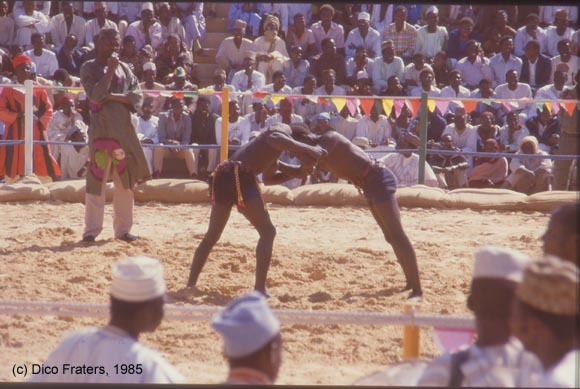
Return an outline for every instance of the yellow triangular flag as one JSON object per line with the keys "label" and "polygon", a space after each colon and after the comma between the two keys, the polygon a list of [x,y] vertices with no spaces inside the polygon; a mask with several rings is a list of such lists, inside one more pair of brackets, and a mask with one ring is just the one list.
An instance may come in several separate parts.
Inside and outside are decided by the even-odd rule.
{"label": "yellow triangular flag", "polygon": [[552,111],[552,103],[550,102],[546,102],[544,103],[551,115]]}
{"label": "yellow triangular flag", "polygon": [[386,116],[388,116],[391,114],[394,102],[394,100],[392,99],[382,99],[382,105]]}
{"label": "yellow triangular flag", "polygon": [[427,103],[429,111],[433,113],[436,107],[436,102],[433,100],[429,99]]}
{"label": "yellow triangular flag", "polygon": [[273,94],[269,97],[271,97],[272,102],[276,105],[287,96],[278,94]]}
{"label": "yellow triangular flag", "polygon": [[335,105],[338,112],[341,112],[344,107],[346,103],[346,98],[344,97],[332,97],[330,98]]}

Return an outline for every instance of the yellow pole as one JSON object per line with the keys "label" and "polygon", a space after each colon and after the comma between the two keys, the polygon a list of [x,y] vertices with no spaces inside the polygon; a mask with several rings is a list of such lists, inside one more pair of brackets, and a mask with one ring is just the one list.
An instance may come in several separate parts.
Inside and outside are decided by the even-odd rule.
{"label": "yellow pole", "polygon": [[[403,342],[403,360],[415,359],[419,357],[420,333],[419,327],[413,324],[409,324],[404,327]],[[405,304],[405,313],[411,313],[413,318],[418,309],[418,306],[414,304]]]}
{"label": "yellow pole", "polygon": [[229,113],[229,91],[228,87],[223,87],[222,92],[222,122],[221,135],[220,162],[228,159],[228,141]]}

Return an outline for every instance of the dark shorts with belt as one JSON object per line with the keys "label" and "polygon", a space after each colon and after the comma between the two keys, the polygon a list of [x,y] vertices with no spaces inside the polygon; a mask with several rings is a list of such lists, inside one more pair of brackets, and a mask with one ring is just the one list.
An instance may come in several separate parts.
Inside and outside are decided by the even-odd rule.
{"label": "dark shorts with belt", "polygon": [[397,187],[397,183],[395,175],[391,171],[390,169],[375,164],[370,167],[366,175],[362,179],[359,186],[362,190],[364,195],[369,202],[374,203],[383,202],[389,200],[395,194]]}
{"label": "dark shorts with belt", "polygon": [[[238,193],[236,185],[235,170],[235,164],[230,161],[226,161],[218,166],[212,176],[212,181],[210,185],[212,198],[216,204],[229,205],[238,204]],[[240,165],[238,173],[240,185],[240,189],[242,196],[244,202],[261,197],[261,194],[255,174],[245,171]]]}

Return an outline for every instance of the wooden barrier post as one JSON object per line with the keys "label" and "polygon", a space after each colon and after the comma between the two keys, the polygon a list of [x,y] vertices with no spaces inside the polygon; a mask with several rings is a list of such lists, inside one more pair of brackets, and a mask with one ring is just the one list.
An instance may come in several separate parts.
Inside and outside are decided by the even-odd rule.
{"label": "wooden barrier post", "polygon": [[229,139],[228,135],[229,119],[229,91],[228,87],[222,87],[222,120],[221,137],[220,158],[220,162],[228,159],[228,153]]}
{"label": "wooden barrier post", "polygon": [[418,184],[424,184],[425,178],[426,151],[427,136],[428,126],[428,96],[427,92],[423,91],[421,96],[420,115],[420,133],[419,156],[419,161]]}
{"label": "wooden barrier post", "polygon": [[405,313],[410,313],[412,318],[412,323],[404,326],[403,343],[403,359],[406,360],[415,359],[419,357],[420,349],[420,331],[418,326],[414,325],[414,319],[415,313],[419,310],[416,304],[407,303],[404,307]]}

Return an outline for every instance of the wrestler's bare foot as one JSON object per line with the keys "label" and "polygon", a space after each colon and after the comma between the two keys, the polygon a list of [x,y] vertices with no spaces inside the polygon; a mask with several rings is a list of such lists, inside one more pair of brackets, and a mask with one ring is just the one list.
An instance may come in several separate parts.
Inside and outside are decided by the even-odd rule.
{"label": "wrestler's bare foot", "polygon": [[264,289],[257,289],[257,288],[254,290],[260,293],[267,299],[271,298],[272,296],[271,294]]}
{"label": "wrestler's bare foot", "polygon": [[187,286],[179,291],[180,294],[184,295],[184,297],[195,297],[203,295],[204,293],[203,291],[199,289],[194,285],[192,285],[188,284]]}
{"label": "wrestler's bare foot", "polygon": [[413,288],[411,292],[408,297],[408,299],[416,298],[421,297],[422,297],[423,293],[421,288]]}

